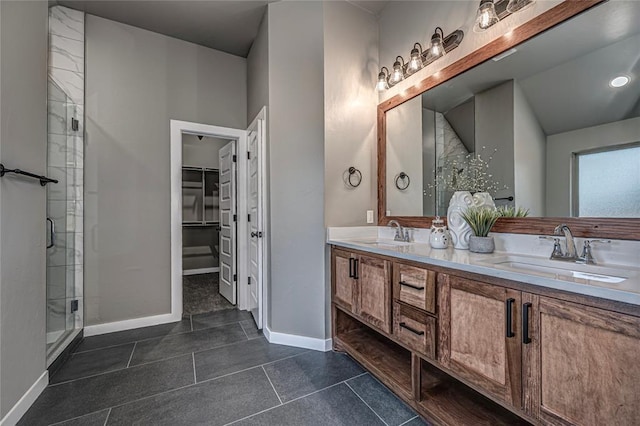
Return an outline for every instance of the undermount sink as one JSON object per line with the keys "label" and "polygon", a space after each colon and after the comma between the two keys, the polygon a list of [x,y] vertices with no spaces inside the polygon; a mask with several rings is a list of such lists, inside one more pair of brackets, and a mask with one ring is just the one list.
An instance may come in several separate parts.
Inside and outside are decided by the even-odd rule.
{"label": "undermount sink", "polygon": [[630,278],[638,276],[639,271],[635,270],[616,267],[608,267],[596,265],[589,265],[525,256],[511,255],[508,255],[481,262],[490,266],[508,271],[521,272],[573,282],[597,282],[611,284],[619,284]]}
{"label": "undermount sink", "polygon": [[389,239],[373,239],[369,240],[358,240],[353,242],[361,244],[371,245],[381,247],[396,247],[407,246],[411,244],[410,242],[397,241]]}

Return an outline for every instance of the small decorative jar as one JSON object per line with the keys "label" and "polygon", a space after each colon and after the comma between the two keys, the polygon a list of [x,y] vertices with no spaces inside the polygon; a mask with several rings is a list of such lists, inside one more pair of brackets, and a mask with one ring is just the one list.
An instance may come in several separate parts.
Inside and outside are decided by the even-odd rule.
{"label": "small decorative jar", "polygon": [[436,218],[432,221],[432,225],[430,229],[430,234],[429,241],[432,248],[439,249],[444,249],[448,247],[449,237],[446,225],[444,225],[444,221],[437,215]]}

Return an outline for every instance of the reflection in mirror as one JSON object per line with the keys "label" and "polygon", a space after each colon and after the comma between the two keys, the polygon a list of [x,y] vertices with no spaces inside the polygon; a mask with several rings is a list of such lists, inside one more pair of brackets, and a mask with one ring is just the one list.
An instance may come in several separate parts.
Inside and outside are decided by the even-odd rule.
{"label": "reflection in mirror", "polygon": [[[450,177],[463,172],[469,159],[479,155],[489,163],[488,174],[497,188],[490,191],[497,205],[516,205],[530,210],[530,216],[640,217],[640,49],[640,2],[606,2],[386,112],[387,142],[386,176],[387,214],[394,216],[445,216],[455,183]],[[411,185],[404,190],[398,190],[393,182],[402,171],[411,178]]]}

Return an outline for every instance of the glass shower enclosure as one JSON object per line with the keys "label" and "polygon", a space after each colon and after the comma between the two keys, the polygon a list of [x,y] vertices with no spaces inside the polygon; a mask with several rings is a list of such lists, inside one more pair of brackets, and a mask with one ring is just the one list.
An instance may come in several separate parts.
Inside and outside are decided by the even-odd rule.
{"label": "glass shower enclosure", "polygon": [[83,326],[83,261],[82,257],[83,231],[82,215],[83,207],[83,112],[82,107],[73,102],[57,84],[49,78],[48,101],[48,154],[47,158],[48,176],[58,180],[57,184],[47,184],[47,255],[46,259],[47,321],[46,343],[47,347],[47,365],[51,364],[80,332]]}

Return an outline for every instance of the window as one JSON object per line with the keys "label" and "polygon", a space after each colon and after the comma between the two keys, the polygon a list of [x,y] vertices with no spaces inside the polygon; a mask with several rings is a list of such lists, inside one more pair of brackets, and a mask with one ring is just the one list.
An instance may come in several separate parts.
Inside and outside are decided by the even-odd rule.
{"label": "window", "polygon": [[578,217],[640,217],[640,144],[635,146],[615,147],[605,151],[578,153],[575,157],[577,169],[577,207],[576,212]]}

